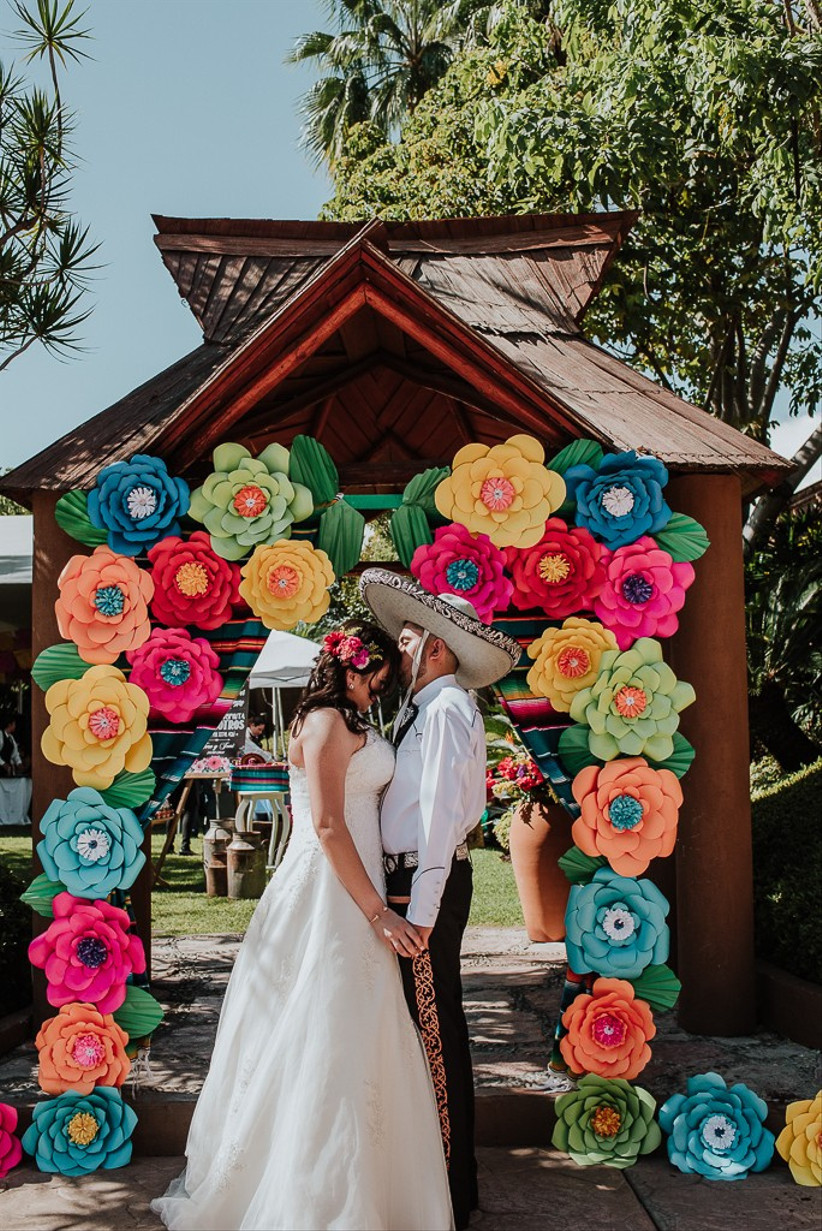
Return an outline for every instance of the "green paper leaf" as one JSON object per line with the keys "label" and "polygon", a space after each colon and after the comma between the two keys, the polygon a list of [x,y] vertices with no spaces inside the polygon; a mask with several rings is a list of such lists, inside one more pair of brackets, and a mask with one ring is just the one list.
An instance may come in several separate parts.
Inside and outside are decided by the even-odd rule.
{"label": "green paper leaf", "polygon": [[92,665],[81,659],[77,647],[72,643],[60,643],[43,650],[37,657],[32,668],[32,678],[45,693],[52,684],[65,679],[80,679]]}
{"label": "green paper leaf", "polygon": [[404,505],[395,510],[389,525],[390,533],[400,560],[406,567],[410,567],[411,560],[417,547],[433,543],[433,536],[426,514],[419,505]]}
{"label": "green paper leaf", "polygon": [[106,529],[99,529],[91,523],[87,510],[87,492],[76,489],[67,493],[58,500],[55,509],[55,520],[64,531],[76,540],[88,546],[97,546],[107,543],[108,533]]}
{"label": "green paper leaf", "polygon": [[652,761],[648,758],[650,764],[657,769],[667,769],[671,771],[680,779],[686,774],[692,763],[696,754],[695,750],[688,740],[678,732],[674,732],[673,737],[674,751],[670,757],[663,761]]}
{"label": "green paper leaf", "polygon": [[574,845],[558,861],[558,865],[571,884],[588,884],[593,878],[599,868],[607,865],[607,860],[603,856],[593,857],[587,856]]}
{"label": "green paper leaf", "polygon": [[53,898],[67,889],[60,881],[51,881],[45,873],[44,873],[37,876],[20,896],[20,900],[27,904],[36,913],[46,918],[53,918]]}
{"label": "green paper leaf", "polygon": [[341,498],[328,507],[320,518],[317,546],[329,556],[337,578],[341,577],[359,563],[366,521],[361,513]]}
{"label": "green paper leaf", "polygon": [[125,807],[133,809],[141,805],[151,798],[156,786],[156,776],[152,769],[148,768],[138,773],[120,772],[109,787],[99,792],[109,806],[118,808]]}
{"label": "green paper leaf", "polygon": [[636,996],[646,1001],[655,1011],[667,1011],[675,1006],[681,990],[681,982],[667,965],[649,965],[637,978],[630,980],[634,988]]}
{"label": "green paper leaf", "polygon": [[583,438],[573,441],[552,458],[547,464],[547,468],[562,475],[573,466],[587,464],[596,470],[604,458],[604,452],[601,446],[595,441]]}
{"label": "green paper leaf", "polygon": [[582,769],[590,765],[603,764],[591,751],[589,745],[589,729],[587,725],[577,724],[563,731],[560,737],[558,745],[558,754],[567,773],[573,778]]}
{"label": "green paper leaf", "polygon": [[656,532],[653,536],[659,547],[669,553],[675,562],[689,562],[700,558],[707,550],[710,545],[710,541],[703,527],[694,519],[684,514],[674,513],[662,530]]}
{"label": "green paper leaf", "polygon": [[293,481],[304,485],[311,491],[315,506],[329,505],[336,497],[339,490],[339,476],[333,461],[325,448],[313,438],[308,436],[298,435],[293,440],[290,453],[290,476]]}
{"label": "green paper leaf", "polygon": [[122,1005],[113,1015],[116,1022],[128,1035],[130,1039],[142,1039],[152,1034],[164,1017],[164,1012],[155,998],[143,989],[129,984],[126,989],[126,998]]}
{"label": "green paper leaf", "polygon": [[431,468],[413,478],[407,485],[403,493],[403,505],[413,505],[422,509],[428,517],[433,518],[439,516],[434,500],[434,493],[438,485],[451,474],[449,466],[448,467]]}

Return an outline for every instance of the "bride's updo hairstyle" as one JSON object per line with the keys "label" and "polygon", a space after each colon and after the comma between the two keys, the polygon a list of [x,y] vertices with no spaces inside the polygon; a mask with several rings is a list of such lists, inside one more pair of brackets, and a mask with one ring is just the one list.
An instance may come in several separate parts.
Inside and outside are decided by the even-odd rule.
{"label": "bride's updo hairstyle", "polygon": [[368,722],[346,695],[346,679],[348,670],[367,677],[388,664],[389,672],[386,689],[391,688],[397,676],[400,658],[397,646],[385,631],[376,625],[362,620],[349,620],[323,638],[321,650],[295,712],[291,728],[293,735],[298,733],[307,714],[316,708],[334,708],[340,712],[349,730],[359,735],[367,729]]}

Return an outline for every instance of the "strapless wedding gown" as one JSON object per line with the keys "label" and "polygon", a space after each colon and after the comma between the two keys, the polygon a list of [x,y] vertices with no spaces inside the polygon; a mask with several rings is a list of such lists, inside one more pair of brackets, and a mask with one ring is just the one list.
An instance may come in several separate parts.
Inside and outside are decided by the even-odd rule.
{"label": "strapless wedding gown", "polygon": [[[169,1228],[196,1231],[327,1231],[447,1231],[453,1223],[434,1093],[422,1044],[405,1002],[397,963],[336,877],[321,848],[312,823],[305,771],[290,767],[294,827],[286,855],[261,898],[239,952],[225,996],[210,1067],[193,1118],[186,1149],[187,1169],[152,1206]],[[368,874],[381,892],[384,888],[379,820],[379,796],[394,772],[394,750],[371,731],[364,746],[352,756],[346,779],[345,818]]]}

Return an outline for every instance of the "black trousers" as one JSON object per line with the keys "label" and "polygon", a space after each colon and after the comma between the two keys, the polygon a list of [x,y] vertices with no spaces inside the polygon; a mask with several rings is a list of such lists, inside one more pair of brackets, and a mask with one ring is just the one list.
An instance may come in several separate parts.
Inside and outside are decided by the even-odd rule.
{"label": "black trousers", "polygon": [[[445,886],[437,919],[429,940],[429,948],[445,1075],[450,1134],[449,1180],[456,1230],[467,1227],[471,1210],[477,1207],[477,1169],[474,1151],[474,1089],[468,1030],[462,1002],[460,951],[463,934],[468,921],[472,895],[472,868],[469,860],[454,860]],[[412,1018],[420,1025],[416,984],[412,959],[399,958],[405,995]],[[410,895],[413,869],[387,874],[387,893],[389,897]],[[393,909],[405,916],[407,905],[391,903]]]}

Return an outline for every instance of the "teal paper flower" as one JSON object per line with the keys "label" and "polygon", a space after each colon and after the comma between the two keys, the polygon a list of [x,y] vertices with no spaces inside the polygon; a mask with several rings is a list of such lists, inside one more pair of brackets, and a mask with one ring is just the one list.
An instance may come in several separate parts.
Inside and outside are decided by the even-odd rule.
{"label": "teal paper flower", "polygon": [[589,750],[599,760],[609,761],[618,756],[645,756],[654,761],[666,761],[674,752],[673,735],[678,729],[680,712],[695,700],[695,691],[689,683],[678,681],[673,671],[663,660],[661,644],[653,638],[640,638],[630,649],[622,651],[605,651],[600,658],[598,674],[592,685],[578,691],[571,701],[570,712],[573,721],[589,726]]}
{"label": "teal paper flower", "polygon": [[660,1110],[659,1121],[668,1138],[667,1147],[670,1160],[681,1172],[699,1174],[710,1180],[742,1180],[751,1172],[761,1172],[769,1166],[774,1152],[775,1137],[764,1125],[768,1110],[766,1103],[741,1082],[728,1088],[720,1075],[710,1072],[687,1079],[687,1095],[677,1094],[668,1099]]}
{"label": "teal paper flower", "polygon": [[571,886],[565,919],[567,960],[572,970],[579,974],[592,971],[602,976],[630,980],[638,977],[647,966],[665,964],[669,954],[670,935],[666,919],[670,908],[667,899],[650,880],[624,877],[603,866],[598,870],[589,884]]}
{"label": "teal paper flower", "polygon": [[247,556],[256,546],[270,544],[290,536],[292,523],[303,520],[311,515],[314,507],[312,495],[308,488],[289,478],[290,455],[287,449],[275,443],[270,445],[255,459],[245,447],[235,443],[224,443],[213,451],[214,472],[192,494],[189,512],[191,517],[203,523],[210,536],[211,547],[216,554],[227,560],[239,560]]}
{"label": "teal paper flower", "polygon": [[654,1118],[656,1103],[650,1094],[622,1079],[607,1079],[594,1074],[588,1074],[579,1079],[577,1089],[559,1097],[555,1104],[557,1120],[552,1137],[552,1145],[568,1154],[580,1166],[605,1165],[621,1169],[633,1166],[639,1155],[651,1153],[661,1142],[662,1134]]}
{"label": "teal paper flower", "polygon": [[146,860],[142,850],[143,830],[133,811],[108,805],[94,788],[82,787],[71,791],[66,800],[54,799],[40,822],[40,831],[44,836],[37,846],[38,856],[49,879],[62,882],[71,894],[86,899],[104,899],[115,889],[130,889]]}
{"label": "teal paper flower", "polygon": [[85,1175],[100,1169],[113,1169],[129,1164],[132,1153],[131,1136],[137,1121],[136,1113],[125,1103],[116,1088],[100,1086],[87,1096],[70,1091],[34,1105],[32,1123],[22,1138],[23,1149],[35,1158],[36,1164],[41,1171],[69,1176]]}

